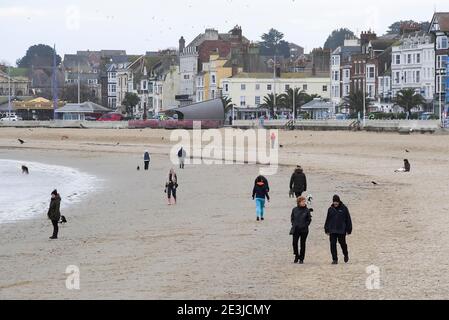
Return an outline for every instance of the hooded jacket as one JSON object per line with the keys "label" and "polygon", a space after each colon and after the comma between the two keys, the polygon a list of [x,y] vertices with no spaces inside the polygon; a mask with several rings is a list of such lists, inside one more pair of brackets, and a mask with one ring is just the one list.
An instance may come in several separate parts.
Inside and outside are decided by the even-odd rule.
{"label": "hooded jacket", "polygon": [[324,228],[326,234],[336,234],[343,235],[352,233],[352,223],[350,214],[348,209],[343,203],[339,203],[341,204],[336,208],[332,206],[328,209],[327,217]]}
{"label": "hooded jacket", "polygon": [[255,198],[259,199],[263,199],[268,198],[266,199],[270,200],[269,193],[268,195],[269,190],[267,184],[264,184],[266,183],[262,181],[260,182],[256,182],[253,189],[252,197]]}
{"label": "hooded jacket", "polygon": [[307,180],[305,174],[304,174],[302,169],[296,169],[294,173],[292,175],[290,181],[290,190],[292,190],[295,192],[299,193],[306,192],[307,190]]}
{"label": "hooded jacket", "polygon": [[59,194],[58,194],[54,197],[56,198],[52,198],[50,204],[48,212],[48,218],[51,220],[55,220],[59,221],[61,216],[60,209],[61,198]]}
{"label": "hooded jacket", "polygon": [[301,207],[297,206],[292,210],[291,217],[291,223],[295,233],[308,232],[308,228],[312,220],[312,218],[310,210],[306,207]]}

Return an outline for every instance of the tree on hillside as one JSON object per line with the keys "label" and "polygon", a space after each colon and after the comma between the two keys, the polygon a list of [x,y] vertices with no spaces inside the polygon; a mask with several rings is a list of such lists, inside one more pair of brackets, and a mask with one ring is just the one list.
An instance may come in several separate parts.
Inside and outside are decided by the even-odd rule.
{"label": "tree on hillside", "polygon": [[126,112],[128,115],[132,115],[133,113],[133,108],[139,104],[140,103],[140,99],[138,95],[134,93],[127,92],[123,101],[122,104],[126,108]]}
{"label": "tree on hillside", "polygon": [[415,89],[409,88],[411,89],[404,89],[399,91],[395,100],[395,102],[398,106],[402,107],[405,111],[411,113],[411,110],[417,107],[421,106],[425,104],[425,99],[418,93],[416,93]]}
{"label": "tree on hillside", "polygon": [[[38,67],[49,67],[53,66],[53,61],[54,49],[47,45],[40,44],[38,45],[34,45],[30,47],[27,51],[25,56],[15,62],[19,68],[31,68],[31,66]],[[56,64],[59,65],[62,60],[60,56],[56,54]]]}
{"label": "tree on hillside", "polygon": [[[78,103],[78,84],[72,85],[67,85],[63,87],[60,96],[61,100],[66,101],[70,103]],[[82,84],[80,86],[80,102],[82,103],[88,101],[95,102],[93,103],[98,103],[97,97],[94,91],[86,85]],[[49,90],[49,97],[52,98],[51,90]]]}
{"label": "tree on hillside", "polygon": [[284,34],[275,29],[271,28],[268,33],[266,33],[261,36],[262,40],[260,44],[260,51],[261,55],[266,56],[274,56],[275,54],[287,58],[290,56],[290,50],[289,43],[283,40]]}
{"label": "tree on hillside", "polygon": [[354,32],[346,28],[342,28],[340,29],[334,30],[329,36],[326,41],[324,45],[324,48],[334,50],[340,46],[344,45],[344,40],[355,36]]}
{"label": "tree on hillside", "polygon": [[415,21],[411,20],[409,20],[401,21],[403,20],[395,22],[394,23],[390,25],[386,33],[386,34],[391,35],[399,35],[401,32],[401,26],[404,24],[418,24],[420,25],[420,29],[427,32],[430,26],[430,23],[428,22],[423,22],[419,23]]}

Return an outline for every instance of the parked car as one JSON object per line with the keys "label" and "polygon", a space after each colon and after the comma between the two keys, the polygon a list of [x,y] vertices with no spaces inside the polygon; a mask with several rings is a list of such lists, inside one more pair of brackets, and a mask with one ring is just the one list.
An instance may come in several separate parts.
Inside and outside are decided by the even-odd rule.
{"label": "parked car", "polygon": [[97,121],[123,121],[124,119],[123,115],[122,115],[118,113],[109,113],[107,114],[106,114],[97,119]]}
{"label": "parked car", "polygon": [[419,115],[419,120],[431,120],[436,118],[436,117],[433,112],[425,112]]}
{"label": "parked car", "polygon": [[22,118],[17,116],[18,115],[9,115],[11,116],[7,116],[0,119],[0,121],[19,121],[23,120]]}
{"label": "parked car", "polygon": [[97,119],[97,117],[90,116],[86,116],[85,119],[85,121],[96,121]]}

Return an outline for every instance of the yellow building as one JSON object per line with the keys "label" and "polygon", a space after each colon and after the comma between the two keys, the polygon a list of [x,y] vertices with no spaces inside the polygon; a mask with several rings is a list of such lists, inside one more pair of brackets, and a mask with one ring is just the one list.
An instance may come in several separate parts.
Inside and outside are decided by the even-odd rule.
{"label": "yellow building", "polygon": [[225,67],[224,65],[228,62],[227,58],[221,57],[216,53],[210,55],[209,62],[203,63],[203,67],[197,78],[196,89],[196,102],[200,102],[217,98],[221,96],[222,89],[220,86],[221,81],[232,76],[232,67]]}

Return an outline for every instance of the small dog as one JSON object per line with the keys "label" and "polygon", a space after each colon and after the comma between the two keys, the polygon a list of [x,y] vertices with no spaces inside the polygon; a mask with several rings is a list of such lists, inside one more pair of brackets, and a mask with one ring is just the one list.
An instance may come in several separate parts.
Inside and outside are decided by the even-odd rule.
{"label": "small dog", "polygon": [[66,216],[61,215],[61,218],[60,223],[63,224],[67,223],[67,221],[65,217]]}
{"label": "small dog", "polygon": [[29,170],[28,167],[24,166],[23,164],[21,168],[22,168],[22,174],[27,174],[28,175],[29,174]]}
{"label": "small dog", "polygon": [[313,196],[309,194],[306,198],[307,200],[307,204],[310,205],[311,205],[313,200]]}

